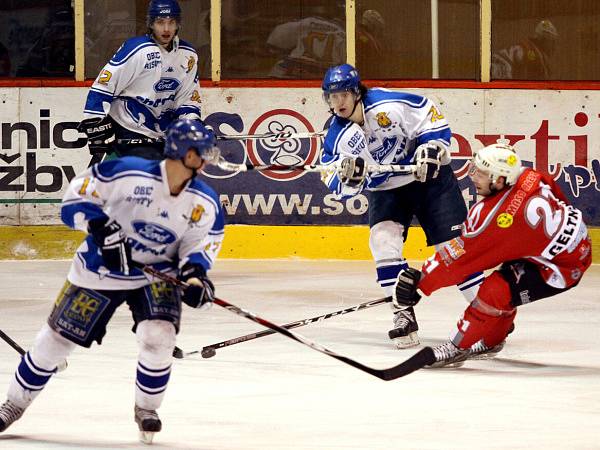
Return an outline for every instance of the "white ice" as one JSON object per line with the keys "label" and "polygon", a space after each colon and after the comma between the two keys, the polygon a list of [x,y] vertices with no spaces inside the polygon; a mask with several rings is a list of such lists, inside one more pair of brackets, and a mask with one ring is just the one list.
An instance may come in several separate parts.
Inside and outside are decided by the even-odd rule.
{"label": "white ice", "polygon": [[[460,369],[423,370],[387,383],[278,334],[220,349],[212,359],[193,357],[176,361],[165,400],[159,411],[164,429],[155,436],[153,447],[168,449],[330,449],[600,449],[600,266],[593,266],[578,287],[567,293],[520,308],[514,332],[503,352],[493,361],[469,361]],[[112,318],[103,345],[74,351],[66,371],[56,375],[21,419],[0,436],[0,449],[81,449],[148,448],[137,442],[137,428],[133,420],[133,396],[137,349],[129,311],[123,305]],[[218,296],[279,324],[320,315],[381,297],[371,262],[315,261],[247,261],[221,260],[213,272]],[[68,261],[0,262],[0,328],[26,349],[46,318],[68,268]],[[339,353],[375,368],[391,367],[413,354],[417,349],[397,351],[386,336],[391,324],[391,312],[386,304],[292,330]],[[205,313],[185,307],[178,345],[186,351],[198,350],[207,345],[260,330],[260,326],[217,306]],[[417,308],[422,345],[435,345],[446,339],[466,304],[455,288],[447,288],[421,301]],[[0,402],[19,361],[19,354],[0,340]]]}

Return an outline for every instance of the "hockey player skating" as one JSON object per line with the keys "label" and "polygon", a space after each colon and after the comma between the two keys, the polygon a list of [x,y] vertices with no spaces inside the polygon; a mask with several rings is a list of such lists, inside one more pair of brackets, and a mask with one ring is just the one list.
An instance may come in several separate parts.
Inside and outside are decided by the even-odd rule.
{"label": "hockey player skating", "polygon": [[[331,165],[332,169],[324,179],[329,188],[340,197],[348,197],[369,190],[369,204],[370,248],[376,264],[377,280],[387,295],[391,296],[398,273],[409,266],[403,256],[403,247],[411,221],[416,216],[425,233],[428,245],[440,245],[460,235],[462,223],[466,217],[467,210],[455,176],[449,164],[450,128],[443,114],[431,100],[418,95],[376,88],[368,89],[361,83],[358,72],[350,65],[345,64],[328,69],[322,84],[324,97],[334,116],[324,141],[322,163]],[[394,327],[388,334],[399,349],[419,345],[417,333],[418,327],[413,308],[401,309],[394,308]],[[416,164],[416,173],[392,173],[368,174],[365,167],[372,164]],[[468,280],[457,280],[461,291],[468,301],[472,300],[484,275],[473,274]]]}
{"label": "hockey player skating", "polygon": [[[223,236],[224,216],[217,196],[213,190],[196,177],[196,173],[217,156],[214,134],[198,122],[185,119],[176,122],[167,130],[163,161],[152,161],[135,157],[125,157],[96,165],[74,178],[63,199],[61,214],[63,222],[72,228],[89,232],[88,236],[77,250],[64,286],[47,321],[38,334],[32,347],[23,357],[10,383],[7,400],[0,408],[0,432],[4,430],[21,416],[56,371],[57,364],[68,356],[76,346],[90,347],[94,340],[101,344],[108,323],[116,308],[126,302],[131,309],[139,348],[135,393],[135,420],[139,427],[143,441],[151,442],[153,434],[162,428],[156,411],[162,402],[170,375],[175,338],[179,330],[182,301],[193,307],[207,307],[214,299],[214,288],[207,275],[219,250]],[[191,286],[183,294],[170,284],[149,278],[132,264],[133,260],[170,274],[176,274]]]}
{"label": "hockey player skating", "polygon": [[433,349],[436,360],[432,367],[459,366],[467,359],[493,356],[503,347],[506,336],[512,329],[517,307],[564,292],[576,286],[592,261],[591,245],[581,211],[570,205],[554,181],[549,177],[529,168],[522,168],[520,160],[512,147],[501,144],[494,144],[479,151],[473,158],[470,175],[478,192],[483,198],[470,209],[462,235],[452,240],[426,261],[421,271],[412,268],[401,271],[395,290],[394,302],[399,308],[413,307],[421,297],[417,290],[428,296],[440,288],[457,282],[472,272],[501,266],[484,279],[475,298],[469,305],[449,341]]}
{"label": "hockey player skating", "polygon": [[102,155],[114,151],[117,156],[139,156],[150,159],[163,159],[162,149],[165,129],[170,123],[178,118],[200,119],[200,98],[197,74],[197,54],[192,45],[179,38],[178,34],[181,18],[181,10],[177,0],[151,0],[147,14],[148,35],[128,39],[100,72],[89,92],[84,109],[84,118],[79,129],[87,135],[90,153]]}

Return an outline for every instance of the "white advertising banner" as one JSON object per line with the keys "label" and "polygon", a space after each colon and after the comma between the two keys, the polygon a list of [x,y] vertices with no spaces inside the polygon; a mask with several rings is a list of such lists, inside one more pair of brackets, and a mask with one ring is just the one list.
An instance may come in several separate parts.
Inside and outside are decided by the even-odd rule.
{"label": "white advertising banner", "polygon": [[[454,169],[459,178],[467,202],[474,202],[474,191],[466,176],[466,163],[474,150],[503,138],[515,146],[525,163],[553,175],[565,192],[582,211],[590,225],[600,226],[600,107],[600,91],[559,91],[451,89],[406,89],[433,99],[447,117],[453,132],[452,149]],[[76,131],[87,93],[87,88],[1,88],[0,96],[0,225],[58,224],[60,199],[70,179],[91,161],[84,136]],[[317,174],[293,172],[227,173],[212,169],[205,176],[220,196],[230,223],[273,225],[328,224],[366,224],[367,199],[362,195],[348,201],[338,202],[326,191]],[[318,131],[324,128],[330,116],[318,88],[209,88],[202,91],[203,118],[221,134],[256,134],[272,131]],[[292,164],[317,162],[321,143],[315,138],[272,141],[220,141],[224,154],[235,162]]]}

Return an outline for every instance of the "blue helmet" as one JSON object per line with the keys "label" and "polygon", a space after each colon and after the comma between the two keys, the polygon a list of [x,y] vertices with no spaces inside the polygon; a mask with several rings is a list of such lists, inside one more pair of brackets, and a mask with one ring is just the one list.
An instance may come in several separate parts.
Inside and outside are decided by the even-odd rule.
{"label": "blue helmet", "polygon": [[332,67],[326,72],[322,84],[322,89],[325,97],[335,92],[346,91],[354,92],[356,95],[360,95],[360,77],[357,70],[351,64],[344,64]]}
{"label": "blue helmet", "polygon": [[148,7],[147,15],[148,25],[152,24],[154,20],[158,17],[170,17],[174,18],[179,22],[181,18],[181,9],[177,1],[178,0],[151,0],[151,1]]}
{"label": "blue helmet", "polygon": [[214,161],[218,154],[218,149],[215,148],[216,140],[213,130],[207,129],[199,120],[181,119],[172,123],[166,131],[166,139],[164,151],[164,156],[169,159],[182,159],[187,153],[190,148],[195,149],[199,156],[208,161]]}

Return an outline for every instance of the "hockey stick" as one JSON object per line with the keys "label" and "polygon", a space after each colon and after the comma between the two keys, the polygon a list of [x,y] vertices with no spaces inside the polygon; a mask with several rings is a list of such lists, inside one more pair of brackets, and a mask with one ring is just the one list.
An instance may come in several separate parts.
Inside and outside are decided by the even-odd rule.
{"label": "hockey stick", "polygon": [[[332,169],[333,165],[301,165],[297,166],[275,165],[264,165],[238,164],[227,161],[221,158],[217,163],[216,166],[222,170],[234,172],[239,171],[243,172],[250,171],[284,170],[299,170],[307,172],[325,172]],[[399,173],[412,173],[416,170],[416,166],[412,165],[397,165],[393,164],[383,165],[374,164],[367,166],[367,173],[374,173],[392,172]]]}
{"label": "hockey stick", "polygon": [[0,337],[15,350],[21,355],[25,355],[25,350],[11,338],[4,332],[0,329]]}
{"label": "hockey stick", "polygon": [[[299,139],[304,139],[322,137],[325,135],[326,131],[322,131],[320,132],[303,132],[299,133],[287,132],[282,132],[276,133],[272,132],[260,134],[230,135],[216,135],[216,140],[246,140],[251,139],[260,140],[271,139],[276,140]],[[129,145],[152,144],[164,144],[164,140],[160,139],[148,138],[144,138],[117,139],[117,144]]]}
{"label": "hockey stick", "polygon": [[[0,328],[0,337],[22,356],[26,353],[24,349],[11,338],[4,332]],[[68,365],[67,359],[63,361],[57,365],[57,371],[62,371],[66,369]]]}
{"label": "hockey stick", "polygon": [[[239,315],[311,348],[345,363],[351,366],[385,381],[393,380],[404,376],[435,362],[435,357],[431,347],[425,347],[402,363],[387,369],[376,369],[365,365],[352,359],[337,353],[298,334],[292,332],[267,320],[228,302],[222,299],[215,298],[214,303],[226,309],[235,314]],[[151,267],[139,263],[134,264],[150,275],[185,289],[188,285],[184,282]]]}
{"label": "hockey stick", "polygon": [[260,134],[232,135],[218,135],[216,136],[218,140],[241,140],[254,139],[258,140],[269,139],[277,140],[296,139],[304,139],[322,137],[326,134],[326,130],[322,131],[316,132],[302,132],[298,133],[292,132],[280,132],[278,133],[272,132]]}
{"label": "hockey stick", "polygon": [[[215,356],[216,350],[225,347],[248,341],[277,333],[276,331],[270,330],[263,330],[263,331],[252,333],[235,338],[230,339],[204,347],[200,350],[188,352],[184,352],[179,347],[175,347],[173,354],[175,358],[181,359],[188,356],[200,353],[203,358],[209,358]],[[379,305],[383,303],[387,303],[391,301],[391,297],[386,297],[375,300],[359,304],[355,306],[329,313],[322,315],[285,324],[280,326],[286,329],[290,329],[303,326],[352,312],[357,311]]]}

